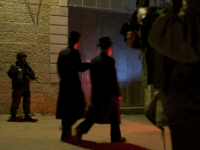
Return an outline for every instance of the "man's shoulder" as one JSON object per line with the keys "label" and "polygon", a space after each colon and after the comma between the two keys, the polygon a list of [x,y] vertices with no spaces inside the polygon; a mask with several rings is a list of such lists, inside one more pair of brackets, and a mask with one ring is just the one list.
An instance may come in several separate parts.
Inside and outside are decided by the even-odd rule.
{"label": "man's shoulder", "polygon": [[14,64],[11,64],[9,70],[10,71],[16,68]]}
{"label": "man's shoulder", "polygon": [[69,48],[65,48],[63,49],[59,52],[60,54],[65,52],[65,51],[69,50]]}
{"label": "man's shoulder", "polygon": [[9,66],[12,67],[16,66],[16,63],[13,63]]}
{"label": "man's shoulder", "polygon": [[16,61],[14,64],[13,62],[10,66],[10,67],[15,68],[19,65],[18,64]]}
{"label": "man's shoulder", "polygon": [[14,70],[18,68],[16,64],[14,63],[15,64],[11,64],[8,72]]}
{"label": "man's shoulder", "polygon": [[71,53],[71,49],[68,47],[64,49],[63,49],[59,52],[59,56],[66,56],[70,54]]}
{"label": "man's shoulder", "polygon": [[115,59],[113,57],[109,56],[107,58],[108,63],[112,64],[115,63]]}
{"label": "man's shoulder", "polygon": [[96,62],[101,61],[101,57],[99,55],[95,57],[91,60],[91,63],[95,63]]}
{"label": "man's shoulder", "polygon": [[95,57],[91,60],[91,63],[96,63],[106,61],[108,63],[114,63],[115,61],[115,59],[113,57],[107,56],[106,59],[102,58],[101,55],[99,55]]}
{"label": "man's shoulder", "polygon": [[111,61],[116,60],[112,57],[107,55],[106,57],[101,55],[99,55],[93,58],[94,59],[104,59],[105,58],[107,60],[113,60]]}
{"label": "man's shoulder", "polygon": [[116,60],[112,57],[110,55],[109,57],[108,55],[109,60],[113,62],[114,61]]}

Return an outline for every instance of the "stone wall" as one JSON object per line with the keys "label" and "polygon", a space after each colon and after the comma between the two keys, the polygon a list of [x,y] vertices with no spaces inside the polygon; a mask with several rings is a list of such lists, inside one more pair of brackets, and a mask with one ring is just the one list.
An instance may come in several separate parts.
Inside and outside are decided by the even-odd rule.
{"label": "stone wall", "polygon": [[[27,61],[34,71],[38,79],[41,84],[37,83],[36,81],[32,81],[30,88],[31,88],[31,113],[51,114],[55,114],[56,110],[56,105],[58,94],[58,85],[59,79],[56,70],[56,66],[57,56],[59,51],[64,47],[66,47],[67,40],[66,39],[66,35],[68,34],[67,5],[67,0],[43,0],[40,6],[39,2],[42,0],[30,0],[28,6],[26,4],[26,0],[1,0],[0,3],[0,72],[0,113],[5,114],[9,113],[12,100],[11,97],[12,90],[11,87],[11,79],[7,76],[7,72],[11,64],[15,63],[16,59],[16,54],[22,51],[28,54]],[[18,113],[23,113],[22,106],[21,102]]]}
{"label": "stone wall", "polygon": [[[1,0],[0,3],[0,69],[0,114],[6,114],[10,113],[10,108],[12,100],[11,97],[12,90],[11,87],[11,79],[7,76],[7,72],[11,64],[15,63],[16,59],[16,54],[22,51],[28,54],[27,60],[29,64],[33,69],[38,79],[41,84],[37,83],[36,81],[32,81],[30,88],[31,88],[31,112],[34,113],[47,114],[54,115],[56,111],[56,105],[58,94],[59,84],[59,79],[56,66],[58,54],[63,48],[67,47],[68,25],[68,0]],[[135,1],[125,0],[123,4],[125,12],[131,12],[136,8],[131,4],[135,5]],[[22,106],[21,102],[18,113],[23,113]],[[29,5],[25,3],[29,1]],[[125,7],[125,6],[127,6],[127,11]]]}

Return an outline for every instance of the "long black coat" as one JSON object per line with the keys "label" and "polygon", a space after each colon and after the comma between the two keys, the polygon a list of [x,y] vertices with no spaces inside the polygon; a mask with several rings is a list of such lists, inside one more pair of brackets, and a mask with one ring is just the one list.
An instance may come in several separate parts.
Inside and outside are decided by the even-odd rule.
{"label": "long black coat", "polygon": [[121,96],[121,95],[116,74],[115,61],[112,57],[108,56],[106,53],[102,52],[100,55],[91,60],[90,69],[90,75],[92,87],[91,104],[91,105],[88,112],[88,117],[93,116],[92,118],[93,118],[95,123],[103,123],[101,124],[107,123],[111,123],[111,119],[115,118],[118,123],[120,123],[120,116],[119,101],[118,97]]}
{"label": "long black coat", "polygon": [[80,54],[78,50],[77,50],[72,47],[68,47],[68,48],[62,50],[59,54],[57,66],[58,68],[58,72],[60,76],[60,80],[59,95],[57,103],[57,107],[56,118],[59,119],[67,118],[72,117],[78,119],[83,117],[85,106],[84,96],[82,91],[80,78],[79,77],[79,71],[83,72],[88,69],[89,69],[89,63],[82,63],[80,58]]}

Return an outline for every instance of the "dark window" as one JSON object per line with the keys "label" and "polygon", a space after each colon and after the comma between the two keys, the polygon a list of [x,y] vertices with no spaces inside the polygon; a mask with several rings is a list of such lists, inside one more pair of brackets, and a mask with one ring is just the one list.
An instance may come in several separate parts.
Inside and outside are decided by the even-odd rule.
{"label": "dark window", "polygon": [[111,9],[124,9],[122,7],[123,5],[122,0],[111,0]]}
{"label": "dark window", "polygon": [[87,6],[96,7],[96,0],[83,0],[83,6]]}
{"label": "dark window", "polygon": [[72,5],[81,5],[82,7],[82,0],[69,0],[69,4]]}
{"label": "dark window", "polygon": [[104,8],[109,8],[109,0],[97,0],[97,7]]}

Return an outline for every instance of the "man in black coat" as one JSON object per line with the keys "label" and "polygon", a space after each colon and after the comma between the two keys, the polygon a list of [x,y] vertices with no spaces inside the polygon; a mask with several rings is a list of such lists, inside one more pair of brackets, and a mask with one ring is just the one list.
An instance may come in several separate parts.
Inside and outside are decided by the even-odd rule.
{"label": "man in black coat", "polygon": [[61,136],[61,140],[64,142],[65,138],[70,139],[71,137],[71,126],[79,119],[83,117],[84,112],[86,104],[85,103],[84,97],[81,86],[81,82],[79,78],[79,71],[83,72],[89,69],[89,62],[83,63],[81,62],[79,50],[78,52],[77,48],[80,43],[80,33],[73,31],[70,34],[69,39],[68,48],[62,50],[59,54],[57,65],[59,76],[60,74],[60,80],[59,95],[57,103],[57,107],[56,118],[58,119],[62,119],[62,123],[63,131]]}
{"label": "man in black coat", "polygon": [[[27,56],[24,52],[19,52],[16,57],[17,59],[17,60],[14,65],[13,63],[10,67],[9,71],[7,72],[8,76],[12,79],[12,90],[13,88],[12,97],[12,103],[10,113],[11,113],[11,117],[10,121],[23,121],[18,117],[16,117],[17,111],[18,108],[22,97],[23,97],[23,109],[25,116],[24,120],[27,121],[38,121],[35,119],[33,119],[29,116],[30,112],[30,87],[29,83],[36,78],[34,78],[35,75],[33,71],[29,65],[28,65],[26,60]],[[30,75],[31,73],[31,77]]]}
{"label": "man in black coat", "polygon": [[107,124],[111,124],[111,142],[125,142],[126,140],[127,139],[121,137],[120,126],[119,128],[120,120],[120,116],[119,101],[122,101],[122,97],[120,92],[116,74],[115,61],[112,57],[108,56],[112,53],[112,42],[111,42],[109,37],[104,37],[99,40],[100,44],[97,45],[100,46],[100,47],[102,51],[100,55],[96,57],[91,60],[90,69],[90,75],[92,87],[91,104],[87,115],[85,121],[84,121],[78,125],[76,129],[77,133],[76,135],[78,142],[81,142],[81,138],[83,133],[87,133],[91,127],[94,123]]}

